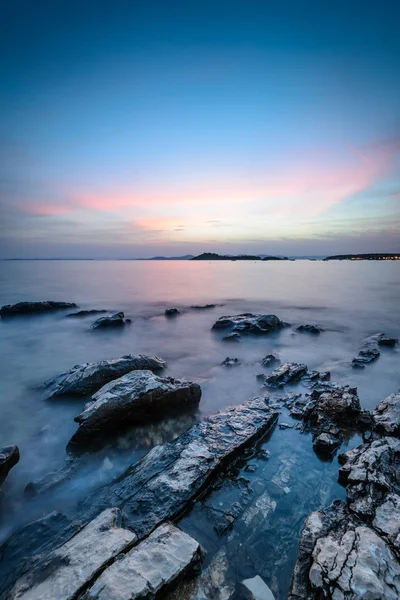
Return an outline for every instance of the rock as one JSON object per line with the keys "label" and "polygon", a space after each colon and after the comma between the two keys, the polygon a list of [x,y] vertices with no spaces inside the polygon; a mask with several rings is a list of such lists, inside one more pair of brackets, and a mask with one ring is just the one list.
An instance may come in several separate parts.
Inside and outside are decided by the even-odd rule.
{"label": "rock", "polygon": [[77,472],[80,466],[80,462],[72,457],[67,457],[62,467],[49,473],[37,480],[29,482],[24,489],[24,493],[25,497],[31,499],[57,487],[66,481],[70,480]]}
{"label": "rock", "polygon": [[264,334],[279,330],[286,325],[275,315],[263,315],[248,313],[244,313],[236,316],[224,316],[219,318],[213,325],[212,329],[226,329],[230,328],[232,332],[241,333]]}
{"label": "rock", "polygon": [[295,363],[285,363],[279,367],[274,370],[270,375],[266,376],[265,380],[265,384],[269,387],[280,387],[289,384],[295,383],[301,379],[307,372],[307,366],[303,364]]}
{"label": "rock", "polygon": [[78,308],[75,303],[62,302],[48,301],[42,302],[22,302],[12,305],[5,305],[0,308],[0,317],[9,317],[23,315],[29,315],[73,308]]}
{"label": "rock", "polygon": [[275,597],[270,589],[267,585],[259,575],[258,575],[250,579],[243,580],[242,585],[252,594],[247,597],[251,600],[275,600]]}
{"label": "rock", "polygon": [[366,338],[363,342],[362,347],[357,356],[352,361],[353,368],[363,368],[367,364],[373,362],[379,358],[380,354],[379,346],[388,346],[393,347],[397,342],[396,338],[391,338],[382,333],[378,333]]}
{"label": "rock", "polygon": [[96,330],[100,328],[119,327],[125,325],[124,313],[122,311],[109,316],[100,318],[93,322],[91,326],[91,330]]}
{"label": "rock", "polygon": [[170,309],[166,309],[164,314],[165,314],[166,317],[174,317],[180,314],[180,311],[176,308],[168,308]]}
{"label": "rock", "polygon": [[319,334],[324,331],[320,326],[319,326],[307,324],[305,325],[301,325],[295,329],[297,331],[302,333]]}
{"label": "rock", "polygon": [[240,342],[241,340],[241,335],[237,333],[232,333],[222,338],[222,341],[227,342]]}
{"label": "rock", "polygon": [[357,394],[357,388],[343,387],[339,387],[330,391],[322,391],[316,388],[312,392],[308,401],[303,410],[303,418],[316,425],[322,416],[328,417],[335,423],[347,425],[347,426],[356,424],[358,416],[362,413],[361,408],[360,401]]}
{"label": "rock", "polygon": [[76,312],[67,314],[65,318],[80,318],[108,312],[109,311],[103,310],[99,310],[94,309],[90,310],[83,310]]}
{"label": "rock", "polygon": [[279,424],[279,429],[284,429],[293,428],[294,426],[294,425],[286,423],[282,423],[284,422],[280,423]]}
{"label": "rock", "polygon": [[183,578],[198,571],[205,554],[198,542],[174,526],[168,523],[160,526],[147,538],[106,569],[84,595],[81,600],[139,600],[157,597],[166,590],[170,591]]}
{"label": "rock", "polygon": [[196,496],[210,486],[217,475],[228,468],[229,464],[249,446],[266,433],[277,421],[277,413],[270,410],[264,398],[254,398],[241,405],[216,414],[206,420],[191,427],[186,433],[170,443],[154,447],[148,454],[116,480],[90,494],[80,507],[80,514],[88,518],[93,518],[106,507],[115,504],[123,510],[129,521],[129,525],[141,538],[147,535],[161,522],[172,519],[181,513]]}
{"label": "rock", "polygon": [[94,393],[107,383],[124,375],[134,370],[148,370],[157,371],[166,367],[166,362],[158,357],[151,357],[144,355],[126,355],[121,358],[101,361],[94,363],[87,363],[73,367],[73,368],[45,382],[43,387],[46,398],[51,398],[56,396],[71,395],[77,395],[82,396]]}
{"label": "rock", "polygon": [[235,366],[239,366],[241,364],[239,360],[236,358],[234,358],[226,357],[222,363],[221,364],[221,365],[229,367]]}
{"label": "rock", "polygon": [[336,450],[341,444],[342,440],[338,437],[328,433],[320,433],[315,439],[313,443],[313,448],[315,452],[322,454],[329,454],[327,455],[333,454]]}
{"label": "rock", "polygon": [[12,446],[7,446],[0,449],[0,485],[4,482],[9,472],[18,462],[20,458],[19,448],[15,445],[10,445]]}
{"label": "rock", "polygon": [[190,306],[191,309],[198,310],[209,310],[217,307],[218,306],[223,306],[223,304],[208,304],[204,305],[194,305]]}
{"label": "rock", "polygon": [[151,420],[155,420],[177,407],[193,406],[199,403],[201,396],[201,388],[197,383],[183,381],[169,377],[158,377],[148,370],[135,370],[105,385],[92,397],[92,401],[87,404],[81,414],[74,419],[80,426],[69,442],[68,449],[73,450],[74,445],[84,444],[106,432],[116,432],[118,427],[127,423],[140,424]]}
{"label": "rock", "polygon": [[372,416],[374,428],[378,433],[385,435],[392,435],[400,438],[400,393],[394,393],[387,397],[379,403],[374,411],[373,410]]}
{"label": "rock", "polygon": [[398,339],[396,338],[392,338],[383,334],[379,334],[380,336],[378,340],[378,345],[383,346],[393,347],[398,343]]}
{"label": "rock", "polygon": [[15,584],[9,595],[9,600],[73,600],[87,587],[114,558],[134,544],[137,538],[134,533],[122,527],[123,519],[121,511],[115,508],[110,508],[103,512],[74,536],[39,562],[36,568],[23,575]]}
{"label": "rock", "polygon": [[280,362],[280,360],[276,355],[272,354],[267,354],[263,359],[261,363],[262,366],[267,367]]}

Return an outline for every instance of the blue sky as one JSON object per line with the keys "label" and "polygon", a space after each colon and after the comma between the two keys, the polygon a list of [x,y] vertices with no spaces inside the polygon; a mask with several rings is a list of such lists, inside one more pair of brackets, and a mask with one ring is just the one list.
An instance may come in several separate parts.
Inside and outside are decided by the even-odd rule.
{"label": "blue sky", "polygon": [[0,257],[120,257],[194,253],[204,251],[318,254],[342,252],[399,251],[400,211],[400,4],[394,0],[330,3],[290,0],[285,3],[249,0],[165,2],[5,0],[0,37],[2,88],[0,95]]}

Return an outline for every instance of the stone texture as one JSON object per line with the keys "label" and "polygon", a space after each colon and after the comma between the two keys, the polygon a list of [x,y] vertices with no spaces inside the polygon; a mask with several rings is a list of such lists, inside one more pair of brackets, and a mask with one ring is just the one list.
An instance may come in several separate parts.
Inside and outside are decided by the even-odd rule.
{"label": "stone texture", "polygon": [[308,333],[316,335],[320,334],[323,330],[320,326],[307,324],[305,325],[301,325],[295,329],[299,332],[302,333]]}
{"label": "stone texture", "polygon": [[328,433],[322,433],[317,436],[313,442],[313,447],[316,452],[322,454],[331,454],[335,452],[337,448],[341,445],[342,441],[339,437],[333,435]]}
{"label": "stone texture", "polygon": [[183,381],[169,377],[158,377],[150,370],[135,370],[105,385],[92,397],[92,401],[87,404],[81,414],[76,417],[75,421],[79,423],[79,428],[70,441],[69,446],[84,444],[107,432],[115,433],[118,427],[127,423],[139,424],[157,419],[178,407],[182,408],[198,404],[201,397],[201,388],[197,383]]}
{"label": "stone texture", "polygon": [[75,303],[62,302],[48,301],[42,302],[22,302],[12,305],[5,305],[0,308],[0,317],[9,317],[23,315],[30,315],[73,308],[78,308]]}
{"label": "stone texture", "polygon": [[82,600],[141,600],[158,597],[165,590],[169,590],[186,576],[198,570],[203,559],[204,554],[197,541],[174,526],[168,523],[160,526],[146,539],[127,553],[105,570],[95,583],[84,595]]}
{"label": "stone texture", "polygon": [[105,360],[94,363],[87,363],[73,367],[73,368],[47,381],[43,387],[44,393],[46,398],[51,398],[56,396],[71,395],[88,395],[97,391],[103,386],[109,382],[122,376],[134,370],[146,370],[157,371],[163,369],[167,366],[165,361],[158,357],[151,357],[144,355],[131,355],[129,354],[117,359]]}
{"label": "stone texture", "polygon": [[291,384],[295,383],[301,379],[307,372],[307,366],[303,364],[295,363],[285,363],[272,371],[269,375],[265,377],[265,385],[269,387],[281,387],[287,384]]}
{"label": "stone texture", "polygon": [[361,412],[361,407],[359,398],[357,394],[357,389],[347,386],[342,387],[336,387],[329,391],[325,391],[324,387],[320,388],[316,388],[312,391],[309,399],[303,410],[303,418],[316,424],[322,415],[331,419],[336,423],[343,423],[349,426],[354,425],[358,416]]}
{"label": "stone texture", "polygon": [[91,329],[94,330],[105,328],[111,328],[124,326],[126,322],[124,314],[122,311],[109,316],[101,317],[92,323]]}
{"label": "stone texture", "polygon": [[4,482],[10,470],[18,463],[20,457],[19,448],[15,445],[10,445],[12,446],[7,446],[0,449],[0,485]]}
{"label": "stone texture", "polygon": [[250,579],[243,580],[242,585],[252,594],[247,597],[251,600],[275,600],[275,597],[270,589],[260,576],[258,575]]}
{"label": "stone texture", "polygon": [[363,341],[362,346],[357,356],[353,358],[352,365],[356,368],[362,368],[378,359],[380,355],[379,346],[386,346],[393,347],[397,343],[397,339],[387,336],[383,333],[377,333],[367,338]]}
{"label": "stone texture", "polygon": [[400,393],[394,393],[387,397],[378,404],[372,415],[375,430],[379,433],[387,435],[400,436]]}
{"label": "stone texture", "polygon": [[217,330],[222,329],[231,329],[231,332],[241,333],[262,334],[267,334],[279,330],[286,325],[275,315],[264,315],[248,313],[244,313],[236,316],[224,316],[219,318],[214,324],[212,328]]}

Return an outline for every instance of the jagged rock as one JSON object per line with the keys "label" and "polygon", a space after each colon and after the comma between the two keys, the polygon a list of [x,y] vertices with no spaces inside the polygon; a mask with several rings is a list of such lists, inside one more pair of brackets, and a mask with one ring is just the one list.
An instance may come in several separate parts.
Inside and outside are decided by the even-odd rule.
{"label": "jagged rock", "polygon": [[263,315],[248,313],[244,313],[236,316],[224,316],[219,318],[213,325],[212,329],[224,329],[231,328],[232,332],[242,333],[263,334],[267,334],[271,332],[279,330],[286,325],[275,315]]}
{"label": "jagged rock", "polygon": [[229,367],[235,366],[239,366],[241,364],[239,360],[240,359],[234,358],[226,357],[222,363],[221,364],[221,365]]}
{"label": "jagged rock", "polygon": [[339,437],[333,435],[328,433],[320,433],[315,439],[313,443],[313,447],[316,452],[322,454],[333,454],[337,448],[341,445],[342,441]]}
{"label": "jagged rock", "polygon": [[122,311],[109,316],[100,318],[93,322],[91,326],[91,330],[96,330],[100,328],[119,327],[125,325],[124,313]]}
{"label": "jagged rock", "polygon": [[154,447],[148,454],[114,482],[95,491],[81,504],[80,513],[91,519],[109,505],[118,505],[128,517],[130,526],[141,538],[151,532],[156,525],[179,514],[207,485],[211,485],[213,479],[250,445],[263,435],[276,423],[278,415],[269,408],[264,398],[254,398],[241,405],[216,414],[204,421],[191,427],[188,431],[173,442]]}
{"label": "jagged rock", "polygon": [[107,310],[99,310],[93,309],[91,310],[83,310],[72,313],[67,314],[65,318],[80,318],[108,312]]}
{"label": "jagged rock", "polygon": [[241,338],[241,335],[237,333],[232,333],[222,338],[222,341],[227,342],[240,342]]}
{"label": "jagged rock", "polygon": [[105,385],[92,397],[92,401],[87,404],[81,414],[74,419],[79,425],[77,432],[72,436],[68,447],[72,450],[74,445],[84,444],[106,432],[115,432],[119,425],[128,423],[139,424],[152,420],[156,420],[161,416],[166,414],[176,407],[192,406],[199,403],[201,396],[201,387],[196,383],[183,381],[169,377],[159,377],[149,370],[135,370]]}
{"label": "jagged rock", "polygon": [[179,583],[181,579],[198,571],[204,557],[204,553],[197,541],[174,526],[168,523],[158,527],[150,536],[116,561],[102,573],[95,583],[83,596],[81,600],[139,600],[158,597],[163,591],[168,590]]}
{"label": "jagged rock", "polygon": [[319,326],[307,324],[305,325],[300,325],[300,326],[296,328],[296,331],[304,333],[317,334],[319,334],[324,331],[320,326]]}
{"label": "jagged rock", "polygon": [[295,363],[284,363],[284,364],[272,371],[269,375],[265,377],[265,385],[269,387],[280,387],[289,384],[295,383],[301,379],[307,372],[307,366],[303,364]]}
{"label": "jagged rock", "polygon": [[133,545],[137,538],[133,532],[122,527],[123,519],[121,511],[116,508],[110,508],[103,512],[74,536],[41,560],[34,569],[27,572],[16,582],[9,595],[9,600],[74,600],[98,575],[115,557]]}
{"label": "jagged rock", "polygon": [[4,482],[9,472],[18,462],[20,458],[19,448],[15,445],[10,445],[0,449],[0,485]]}
{"label": "jagged rock", "polygon": [[375,430],[379,433],[387,435],[392,435],[400,437],[400,393],[394,393],[387,397],[378,404],[372,415],[373,422]]}
{"label": "jagged rock", "polygon": [[28,315],[72,308],[77,308],[77,304],[73,303],[50,301],[46,301],[42,302],[22,302],[12,305],[5,305],[0,308],[0,317],[9,317],[21,315]]}
{"label": "jagged rock", "polygon": [[340,387],[335,386],[335,390],[327,391],[316,388],[311,392],[310,398],[303,410],[303,418],[316,425],[322,416],[327,417],[336,423],[347,425],[355,424],[357,418],[361,413],[361,407],[356,388],[352,388],[348,386]]}
{"label": "jagged rock", "polygon": [[267,367],[280,362],[280,360],[276,355],[272,354],[267,354],[263,359],[261,363],[262,366]]}
{"label": "jagged rock", "polygon": [[156,371],[166,367],[166,362],[158,357],[149,357],[145,355],[131,355],[130,354],[117,359],[105,360],[94,363],[87,363],[73,367],[73,368],[47,381],[43,387],[46,398],[51,398],[55,396],[70,395],[88,395],[97,391],[105,384],[134,370],[149,370]]}
{"label": "jagged rock", "polygon": [[168,308],[170,309],[166,309],[164,314],[165,314],[166,317],[174,317],[180,314],[180,311],[176,308]]}
{"label": "jagged rock", "polygon": [[398,341],[394,338],[390,338],[383,333],[379,333],[368,337],[363,342],[362,348],[357,356],[353,359],[352,364],[354,368],[364,368],[366,364],[373,362],[379,358],[380,354],[379,346],[389,346],[393,347]]}

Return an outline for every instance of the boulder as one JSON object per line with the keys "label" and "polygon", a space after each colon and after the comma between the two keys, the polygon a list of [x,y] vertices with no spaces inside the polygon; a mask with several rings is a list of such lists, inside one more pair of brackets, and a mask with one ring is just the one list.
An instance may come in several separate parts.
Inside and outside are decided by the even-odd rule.
{"label": "boulder", "polygon": [[372,416],[374,428],[377,432],[386,435],[392,435],[400,438],[400,392],[390,395],[381,401],[373,412]]}
{"label": "boulder", "polygon": [[286,325],[279,318],[274,315],[264,315],[248,313],[244,313],[236,316],[224,316],[219,318],[214,324],[212,328],[216,330],[221,329],[231,329],[232,332],[258,334],[267,334],[281,329]]}
{"label": "boulder", "polygon": [[5,305],[0,308],[0,317],[9,317],[23,315],[31,315],[40,313],[51,312],[58,310],[62,310],[74,308],[78,306],[74,303],[50,301],[45,301],[43,302],[22,302],[12,305]]}
{"label": "boulder", "polygon": [[164,314],[165,314],[166,317],[174,317],[180,314],[180,311],[176,308],[168,308],[170,309],[166,309]]}
{"label": "boulder", "polygon": [[250,579],[242,580],[243,592],[245,595],[246,600],[275,600],[275,597],[270,589],[267,585],[259,575],[258,575]]}
{"label": "boulder", "polygon": [[19,448],[15,445],[10,445],[0,449],[0,485],[4,482],[9,472],[18,462],[20,458]]}
{"label": "boulder", "polygon": [[358,355],[353,358],[352,364],[353,368],[362,368],[378,359],[380,355],[379,346],[386,346],[393,347],[398,341],[394,338],[390,338],[383,333],[379,333],[368,337],[364,341]]}
{"label": "boulder", "polygon": [[47,381],[43,386],[44,393],[46,398],[51,398],[56,396],[73,395],[85,396],[93,393],[97,391],[104,385],[111,381],[120,377],[134,370],[146,370],[157,371],[166,368],[166,362],[158,357],[151,357],[144,355],[131,355],[129,354],[117,359],[105,360],[94,363],[87,363],[73,367],[73,368]]}
{"label": "boulder", "polygon": [[234,358],[226,357],[222,363],[220,364],[223,366],[230,367],[234,366],[238,366],[241,364],[239,360],[240,359]]}
{"label": "boulder", "polygon": [[169,377],[159,377],[149,370],[135,370],[103,386],[92,398],[75,420],[80,426],[71,439],[68,447],[72,450],[74,445],[84,444],[104,433],[117,431],[118,427],[128,423],[140,424],[157,419],[178,407],[182,408],[197,405],[201,397],[201,387],[196,383],[183,381]]}
{"label": "boulder", "polygon": [[184,578],[198,572],[205,554],[196,540],[171,524],[167,523],[160,526],[146,539],[127,553],[123,555],[102,573],[92,587],[83,595],[82,600],[139,600],[158,597],[166,591],[170,591]]}
{"label": "boulder", "polygon": [[300,325],[300,326],[296,328],[296,331],[303,333],[307,333],[314,334],[314,335],[319,334],[323,331],[324,331],[320,326],[307,324],[305,325]]}
{"label": "boulder", "polygon": [[280,360],[276,355],[272,354],[268,354],[262,359],[261,364],[262,366],[267,367],[272,366],[272,365],[280,362]]}
{"label": "boulder", "polygon": [[124,313],[121,311],[110,316],[102,317],[98,319],[92,323],[91,328],[93,330],[104,328],[119,327],[125,325]]}
{"label": "boulder", "polygon": [[313,448],[316,453],[330,455],[334,453],[338,447],[342,444],[342,440],[338,437],[334,435],[327,433],[322,433],[317,436],[313,442]]}
{"label": "boulder", "polygon": [[265,377],[265,385],[269,387],[281,387],[287,384],[291,384],[295,383],[301,379],[307,372],[307,366],[303,364],[295,363],[285,363],[279,367],[273,370],[269,375]]}
{"label": "boulder", "polygon": [[357,417],[361,414],[361,407],[359,398],[357,394],[357,389],[348,386],[340,387],[326,391],[323,386],[321,391],[317,386],[311,393],[308,401],[304,407],[303,412],[303,419],[315,424],[317,424],[321,416],[327,417],[335,423],[350,426],[356,424]]}
{"label": "boulder", "polygon": [[90,310],[82,310],[72,313],[67,314],[65,318],[81,318],[98,314],[100,314],[108,312],[109,311],[103,310],[99,310],[94,309]]}

